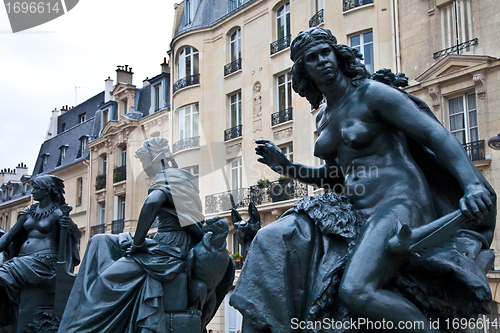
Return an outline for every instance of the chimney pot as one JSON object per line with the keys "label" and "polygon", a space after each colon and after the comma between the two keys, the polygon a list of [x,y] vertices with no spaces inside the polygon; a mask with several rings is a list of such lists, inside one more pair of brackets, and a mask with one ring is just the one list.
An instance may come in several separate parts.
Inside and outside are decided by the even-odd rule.
{"label": "chimney pot", "polygon": [[125,65],[125,71],[128,71],[128,65]]}
{"label": "chimney pot", "polygon": [[166,57],[164,57],[164,63],[166,63]]}

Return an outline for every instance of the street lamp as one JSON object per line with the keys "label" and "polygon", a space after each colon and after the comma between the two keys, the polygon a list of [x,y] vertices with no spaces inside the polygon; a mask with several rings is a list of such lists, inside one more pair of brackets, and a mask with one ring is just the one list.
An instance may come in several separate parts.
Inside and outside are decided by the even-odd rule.
{"label": "street lamp", "polygon": [[493,149],[496,150],[500,150],[500,134],[497,134],[499,135],[493,137],[488,140],[488,146]]}

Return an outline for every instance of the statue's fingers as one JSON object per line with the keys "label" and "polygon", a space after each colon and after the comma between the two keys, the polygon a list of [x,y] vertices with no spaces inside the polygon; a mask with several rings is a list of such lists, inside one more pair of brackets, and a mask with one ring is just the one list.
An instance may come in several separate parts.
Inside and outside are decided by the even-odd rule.
{"label": "statue's fingers", "polygon": [[482,215],[485,216],[489,214],[489,211],[484,201],[485,198],[478,198],[478,200],[476,200],[476,204],[481,212]]}
{"label": "statue's fingers", "polygon": [[488,193],[487,192],[483,192],[482,195],[482,200],[485,205],[487,209],[488,214],[492,212],[494,208],[493,202],[492,201]]}
{"label": "statue's fingers", "polygon": [[267,140],[268,139],[258,139],[260,140],[255,140],[255,143],[260,144],[265,144],[271,141]]}
{"label": "statue's fingers", "polygon": [[466,202],[470,212],[471,212],[474,218],[482,218],[483,216],[479,206],[474,197],[468,197],[467,199],[466,197]]}
{"label": "statue's fingers", "polygon": [[470,211],[469,210],[465,200],[465,198],[461,198],[459,202],[459,206],[462,213],[465,217],[469,219],[473,219],[474,218]]}

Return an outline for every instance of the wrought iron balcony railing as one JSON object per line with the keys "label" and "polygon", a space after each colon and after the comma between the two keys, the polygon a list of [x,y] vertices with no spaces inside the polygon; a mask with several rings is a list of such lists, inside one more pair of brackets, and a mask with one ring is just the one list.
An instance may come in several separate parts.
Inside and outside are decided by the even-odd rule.
{"label": "wrought iron balcony railing", "polygon": [[354,8],[373,3],[373,0],[343,0],[343,11],[346,11]]}
{"label": "wrought iron balcony railing", "polygon": [[324,22],[324,10],[322,9],[316,13],[309,21],[309,27],[315,27]]}
{"label": "wrought iron balcony railing", "polygon": [[197,136],[196,137],[192,137],[181,140],[178,141],[173,144],[172,149],[173,153],[175,153],[186,149],[199,147],[200,145],[200,138],[201,137]]}
{"label": "wrought iron balcony railing", "polygon": [[485,140],[481,140],[477,141],[464,144],[463,146],[465,150],[471,161],[480,161],[485,159],[485,151],[484,147],[485,143]]}
{"label": "wrought iron balcony railing", "polygon": [[104,175],[98,175],[96,178],[96,182],[95,187],[96,191],[102,189],[106,187],[106,174],[102,174]]}
{"label": "wrought iron balcony railing", "polygon": [[195,75],[188,76],[180,79],[176,82],[174,83],[173,88],[173,93],[174,93],[183,88],[200,83],[199,76],[200,78],[200,74],[193,74]]}
{"label": "wrought iron balcony railing", "polygon": [[126,165],[121,165],[123,166],[118,167],[113,170],[113,181],[114,183],[126,180]]}
{"label": "wrought iron balcony railing", "polygon": [[241,58],[238,59],[224,66],[224,76],[226,76],[239,70],[242,68],[242,63]]}
{"label": "wrought iron balcony railing", "polygon": [[224,133],[224,141],[227,141],[242,136],[242,126],[241,124],[236,126],[225,130]]}
{"label": "wrought iron balcony railing", "polygon": [[478,45],[478,38],[473,39],[462,43],[440,51],[433,54],[433,58],[436,59],[446,56],[446,55],[454,53],[459,54],[461,50],[470,48],[470,47]]}
{"label": "wrought iron balcony railing", "polygon": [[284,179],[260,185],[254,185],[249,188],[244,188],[236,190],[223,192],[205,197],[205,210],[206,214],[216,213],[229,210],[234,207],[237,208],[247,207],[250,202],[258,206],[263,204],[301,198],[308,195],[307,185],[290,179]]}
{"label": "wrought iron balcony railing", "polygon": [[123,232],[124,226],[124,219],[119,219],[117,220],[113,220],[112,223],[112,234],[119,234]]}
{"label": "wrought iron balcony railing", "polygon": [[293,119],[293,108],[287,108],[289,109],[282,110],[272,114],[271,117],[271,125],[273,126],[289,121]]}
{"label": "wrought iron balcony railing", "polygon": [[277,202],[287,200],[301,198],[308,195],[307,185],[287,178],[281,180],[275,181],[260,185],[254,185],[250,187],[250,201],[257,205],[261,205],[266,203]]}
{"label": "wrought iron balcony railing", "polygon": [[205,210],[206,214],[216,213],[229,210],[234,207],[234,208],[238,208],[247,207],[249,203],[249,188],[241,188],[236,190],[226,191],[221,193],[205,196]]}
{"label": "wrought iron balcony railing", "polygon": [[291,40],[291,36],[289,35],[277,40],[270,44],[270,54],[272,55],[276,53],[289,47],[290,45]]}
{"label": "wrought iron balcony railing", "polygon": [[97,224],[99,225],[91,226],[91,237],[97,234],[101,234],[105,233],[105,225],[103,224]]}

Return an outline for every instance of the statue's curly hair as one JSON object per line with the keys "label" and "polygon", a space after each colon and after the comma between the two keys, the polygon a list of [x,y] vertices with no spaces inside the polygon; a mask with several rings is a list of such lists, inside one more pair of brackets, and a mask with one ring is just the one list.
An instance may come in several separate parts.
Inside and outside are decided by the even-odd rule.
{"label": "statue's curly hair", "polygon": [[172,167],[178,167],[169,148],[169,142],[167,139],[160,137],[154,137],[144,141],[143,145],[135,152],[135,157],[138,158],[145,157],[152,163],[158,162],[163,159],[167,162],[169,161],[172,163]]}
{"label": "statue's curly hair", "polygon": [[33,185],[37,185],[39,187],[48,189],[50,195],[53,201],[60,205],[64,205],[65,203],[64,192],[65,194],[64,187],[64,181],[60,178],[56,176],[52,175],[40,175],[31,181]]}
{"label": "statue's curly hair", "polygon": [[290,72],[292,79],[292,87],[300,96],[305,97],[314,108],[318,108],[320,103],[323,98],[322,94],[306,72],[303,61],[303,57],[304,51],[314,44],[322,43],[326,43],[332,47],[336,57],[340,71],[347,77],[352,78],[351,82],[353,86],[358,87],[369,75],[362,61],[363,55],[357,50],[346,45],[338,44],[336,39],[328,28],[314,27],[299,32],[292,42],[290,49],[290,57],[294,64]]}

